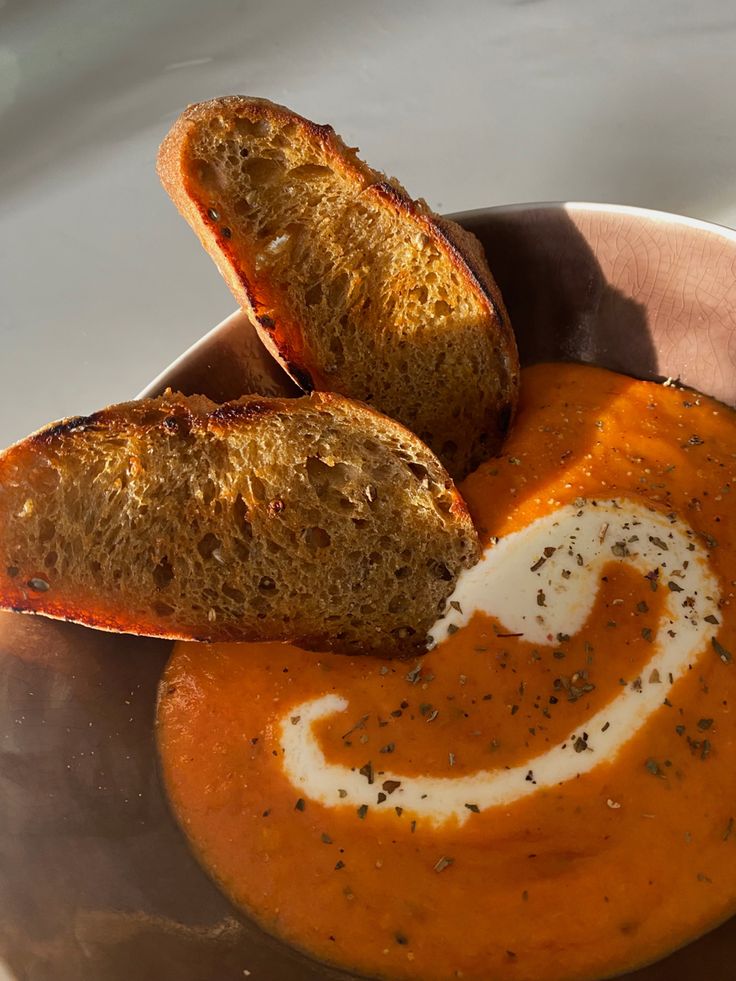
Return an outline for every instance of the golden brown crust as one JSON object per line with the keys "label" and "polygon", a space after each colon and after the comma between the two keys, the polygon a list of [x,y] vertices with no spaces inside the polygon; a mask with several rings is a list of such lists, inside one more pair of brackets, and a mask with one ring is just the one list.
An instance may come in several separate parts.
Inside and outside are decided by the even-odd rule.
{"label": "golden brown crust", "polygon": [[[462,477],[486,455],[499,449],[513,417],[518,396],[519,368],[514,336],[500,292],[489,270],[480,243],[463,228],[433,213],[424,202],[413,200],[399,183],[370,168],[337,136],[331,126],[319,126],[284,107],[262,99],[229,96],[190,106],[178,119],[162,143],[158,159],[158,173],[167,192],[215,262],[241,307],[247,312],[267,349],[304,390],[332,388],[336,377],[307,350],[302,322],[266,277],[258,276],[241,249],[237,256],[229,228],[221,225],[198,189],[194,171],[199,162],[191,150],[198,128],[217,118],[232,122],[244,118],[253,121],[266,120],[294,126],[305,139],[316,140],[335,171],[355,186],[356,194],[371,200],[391,214],[397,223],[404,223],[429,237],[443,256],[454,267],[466,292],[474,296],[484,310],[503,380],[489,398],[482,442],[469,448],[456,468],[439,445],[432,445],[456,478]],[[472,442],[480,433],[467,432],[462,426],[453,441]],[[366,394],[337,386],[347,396],[366,398]],[[378,407],[411,421],[377,401]]]}

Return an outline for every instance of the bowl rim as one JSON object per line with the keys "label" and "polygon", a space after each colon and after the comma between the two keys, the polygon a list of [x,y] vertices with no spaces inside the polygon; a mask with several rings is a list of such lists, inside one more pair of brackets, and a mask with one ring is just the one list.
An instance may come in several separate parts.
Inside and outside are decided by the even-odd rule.
{"label": "bowl rim", "polygon": [[674,212],[670,212],[633,205],[577,200],[539,200],[541,201],[510,203],[459,211],[446,216],[455,220],[460,216],[464,218],[475,217],[484,213],[505,214],[539,210],[573,212],[606,213],[649,219],[663,223],[669,223],[695,229],[699,231],[714,233],[736,243],[736,230],[722,223],[691,217]]}
{"label": "bowl rim", "polygon": [[[445,217],[457,221],[475,219],[485,214],[502,215],[538,211],[619,215],[634,218],[645,219],[663,224],[671,224],[715,235],[736,245],[736,230],[722,224],[674,213],[632,205],[572,200],[549,200],[494,205],[450,213]],[[221,333],[228,330],[244,318],[247,322],[247,315],[241,308],[234,311],[210,329],[158,373],[134,398],[138,399],[153,396],[160,393],[166,381],[186,362],[208,348],[212,340]]]}

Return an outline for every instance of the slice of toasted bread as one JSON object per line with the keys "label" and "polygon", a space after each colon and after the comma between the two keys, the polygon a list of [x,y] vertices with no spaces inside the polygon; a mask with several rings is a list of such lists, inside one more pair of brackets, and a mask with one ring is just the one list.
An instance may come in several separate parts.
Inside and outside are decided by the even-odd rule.
{"label": "slice of toasted bread", "polygon": [[309,648],[405,655],[425,647],[427,631],[453,588],[458,572],[478,559],[478,539],[464,504],[438,460],[410,431],[367,407],[331,393],[290,399],[248,397],[218,406],[204,398],[168,393],[162,397],[115,405],[89,417],[68,419],[23,440],[0,455],[0,607],[45,614],[112,630],[166,637],[206,640],[294,640]]}
{"label": "slice of toasted bread", "polygon": [[189,107],[177,121],[160,147],[157,169],[164,186],[215,261],[239,303],[251,317],[267,347],[304,389],[330,390],[360,399],[407,425],[431,447],[454,477],[460,478],[499,448],[513,417],[518,391],[518,356],[507,314],[479,242],[461,227],[434,214],[423,201],[413,201],[399,184],[369,167],[327,126],[317,125],[267,100],[232,96]]}

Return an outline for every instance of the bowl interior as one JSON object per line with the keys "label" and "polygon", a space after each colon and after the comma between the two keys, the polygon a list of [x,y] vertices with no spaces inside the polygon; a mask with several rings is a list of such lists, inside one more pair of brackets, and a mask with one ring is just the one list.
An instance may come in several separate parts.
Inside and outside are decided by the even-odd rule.
{"label": "bowl interior", "polygon": [[[132,974],[139,979],[170,977],[191,981],[207,977],[313,981],[351,977],[310,961],[266,935],[234,910],[200,869],[171,818],[158,779],[152,726],[157,682],[171,646],[167,643],[106,634],[39,618],[0,614],[0,727],[5,736],[0,758],[3,804],[0,816],[0,951],[11,977],[57,980],[126,981]],[[524,364],[557,359],[587,361],[647,379],[673,378],[736,405],[736,235],[715,226],[639,210],[586,205],[532,205],[472,212],[456,217],[481,239],[512,316]],[[195,345],[146,389],[152,395],[168,386],[222,400],[250,392],[296,395],[292,382],[265,355],[244,315],[235,314]],[[736,921],[729,922],[664,961],[629,976],[632,981],[684,981],[701,977],[727,981],[736,952]]]}

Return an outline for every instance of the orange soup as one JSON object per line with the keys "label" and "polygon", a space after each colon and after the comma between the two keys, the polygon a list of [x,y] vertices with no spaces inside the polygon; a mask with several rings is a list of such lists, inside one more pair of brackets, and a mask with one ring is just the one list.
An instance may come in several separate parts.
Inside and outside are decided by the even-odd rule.
{"label": "orange soup", "polygon": [[570,981],[608,976],[662,956],[736,911],[736,650],[736,415],[706,397],[576,365],[541,365],[524,371],[520,411],[503,456],[483,464],[461,487],[486,548],[475,579],[492,597],[483,607],[459,588],[436,632],[437,647],[414,662],[307,653],[288,645],[177,645],[160,686],[158,736],[163,774],[173,810],[200,861],[232,899],[270,931],[318,958],[371,976],[414,979],[501,979]]}

